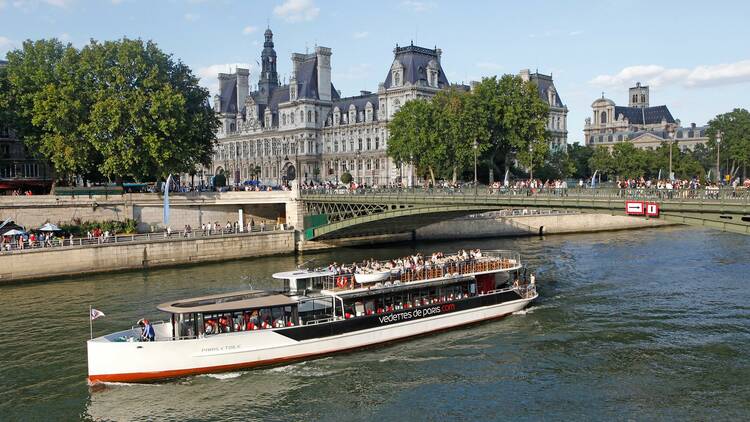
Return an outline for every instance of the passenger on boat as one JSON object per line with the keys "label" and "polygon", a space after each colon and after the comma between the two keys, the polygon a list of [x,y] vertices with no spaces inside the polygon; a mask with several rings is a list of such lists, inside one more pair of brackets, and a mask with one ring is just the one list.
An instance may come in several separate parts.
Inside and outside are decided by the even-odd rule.
{"label": "passenger on boat", "polygon": [[155,341],[155,333],[153,327],[147,319],[142,319],[138,321],[138,324],[141,328],[141,341]]}

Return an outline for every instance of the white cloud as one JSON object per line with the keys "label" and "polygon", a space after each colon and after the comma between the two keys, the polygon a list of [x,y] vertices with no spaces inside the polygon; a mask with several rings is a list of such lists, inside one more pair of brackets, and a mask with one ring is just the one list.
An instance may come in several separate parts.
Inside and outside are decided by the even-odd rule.
{"label": "white cloud", "polygon": [[488,70],[495,71],[503,69],[503,67],[501,64],[490,62],[478,62],[477,61],[476,66],[477,67],[484,70]]}
{"label": "white cloud", "polygon": [[200,15],[199,14],[187,13],[185,14],[184,15],[184,19],[189,22],[193,22],[197,21],[200,17]]}
{"label": "white cloud", "polygon": [[436,3],[429,1],[405,0],[400,3],[402,7],[410,9],[415,12],[424,12],[433,9],[436,5]]}
{"label": "white cloud", "polygon": [[242,32],[244,35],[248,35],[253,33],[257,31],[259,27],[247,25],[249,26],[244,27]]}
{"label": "white cloud", "polygon": [[580,35],[584,33],[584,31],[580,30],[573,30],[575,31],[571,31],[567,34],[570,36],[576,36]]}
{"label": "white cloud", "polygon": [[248,63],[226,63],[222,64],[215,64],[204,67],[199,67],[195,74],[200,78],[200,85],[208,89],[212,96],[218,92],[218,73],[233,73],[238,67],[240,68],[249,69],[252,73],[254,66]]}
{"label": "white cloud", "polygon": [[320,9],[314,5],[313,0],[285,0],[283,3],[275,7],[273,11],[275,15],[280,17],[287,21],[292,23],[297,22],[314,20],[319,15]]}
{"label": "white cloud", "polygon": [[6,52],[16,47],[16,45],[15,41],[14,41],[9,38],[4,36],[0,36],[0,58],[4,58]]}
{"label": "white cloud", "polygon": [[353,34],[353,38],[358,39],[366,38],[369,34],[370,33],[366,31],[362,31],[360,32],[356,32]]}
{"label": "white cloud", "polygon": [[677,84],[687,87],[699,87],[725,85],[750,82],[750,59],[736,62],[711,65],[700,65],[691,69],[685,68],[668,68],[658,65],[644,65],[630,66],[613,75],[599,75],[591,80],[590,84],[603,87],[626,87],[640,81],[652,86],[661,86],[673,84]]}

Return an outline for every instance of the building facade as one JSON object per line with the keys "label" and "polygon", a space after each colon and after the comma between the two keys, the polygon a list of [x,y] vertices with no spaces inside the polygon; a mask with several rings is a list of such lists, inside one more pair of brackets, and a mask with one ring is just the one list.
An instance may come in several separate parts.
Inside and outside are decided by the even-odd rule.
{"label": "building facade", "polygon": [[519,76],[526,82],[531,82],[537,86],[540,98],[549,105],[549,115],[547,127],[550,136],[549,143],[551,150],[565,150],[567,146],[567,118],[568,108],[562,101],[554,85],[552,75],[544,75],[537,72],[531,73],[529,69],[524,69],[519,72]]}
{"label": "building facade", "polygon": [[664,142],[672,141],[672,132],[677,146],[683,150],[692,149],[698,144],[705,144],[708,140],[706,133],[707,126],[697,126],[694,122],[688,127],[681,127],[680,120],[674,119],[666,105],[654,106],[649,106],[649,87],[638,83],[629,89],[629,106],[618,106],[611,100],[603,96],[592,103],[593,116],[586,119],[584,129],[584,137],[586,144],[593,147],[602,145],[610,148],[618,142],[632,142],[636,147],[655,149]]}
{"label": "building facade", "polygon": [[214,98],[214,107],[222,123],[217,135],[219,141],[211,168],[203,169],[206,180],[216,174],[225,173],[229,184],[238,184],[255,179],[269,185],[278,185],[292,179],[308,182],[338,181],[344,172],[349,172],[359,184],[382,185],[401,181],[407,183],[407,169],[398,167],[386,154],[388,135],[387,125],[395,112],[408,100],[421,98],[429,99],[449,85],[440,63],[442,51],[438,48],[430,49],[412,45],[394,48],[394,58],[383,82],[379,84],[377,92],[361,91],[360,95],[342,98],[331,81],[331,49],[319,46],[310,54],[292,53],[292,74],[288,84],[281,84],[278,77],[272,30],[268,29],[264,34],[265,40],[261,58],[261,69],[256,89],[250,89],[248,69],[238,69],[232,74],[219,74],[219,92]]}
{"label": "building facade", "polygon": [[[36,193],[43,193],[48,191],[51,185],[51,171],[46,162],[33,157],[22,140],[18,139],[14,132],[5,121],[0,121],[0,194],[11,194],[15,191],[32,191]],[[0,68],[5,67],[8,63],[0,59]]]}

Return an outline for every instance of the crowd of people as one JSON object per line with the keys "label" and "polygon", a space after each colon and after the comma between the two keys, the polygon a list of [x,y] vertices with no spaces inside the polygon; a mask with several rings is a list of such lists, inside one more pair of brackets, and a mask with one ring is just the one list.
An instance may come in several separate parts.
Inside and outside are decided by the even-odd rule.
{"label": "crowd of people", "polygon": [[[468,251],[462,249],[454,255],[446,255],[442,252],[435,252],[429,258],[419,253],[387,261],[378,261],[372,258],[361,262],[355,262],[349,265],[334,262],[327,267],[328,271],[332,273],[334,277],[345,275],[368,274],[389,272],[393,277],[398,277],[402,272],[410,271],[418,275],[427,269],[440,268],[444,272],[451,266],[455,266],[460,269],[463,265],[484,257],[480,249],[472,249]],[[336,286],[354,288],[354,277],[349,277],[341,281],[346,281],[345,286],[340,285]]]}

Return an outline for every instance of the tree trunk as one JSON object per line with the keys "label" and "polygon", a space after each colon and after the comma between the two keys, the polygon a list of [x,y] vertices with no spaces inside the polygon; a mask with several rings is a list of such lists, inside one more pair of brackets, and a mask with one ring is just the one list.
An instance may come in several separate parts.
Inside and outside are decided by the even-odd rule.
{"label": "tree trunk", "polygon": [[433,187],[436,186],[434,171],[432,166],[428,166],[430,177],[432,184]]}
{"label": "tree trunk", "polygon": [[457,166],[453,166],[452,179],[452,183],[455,185],[457,181]]}

